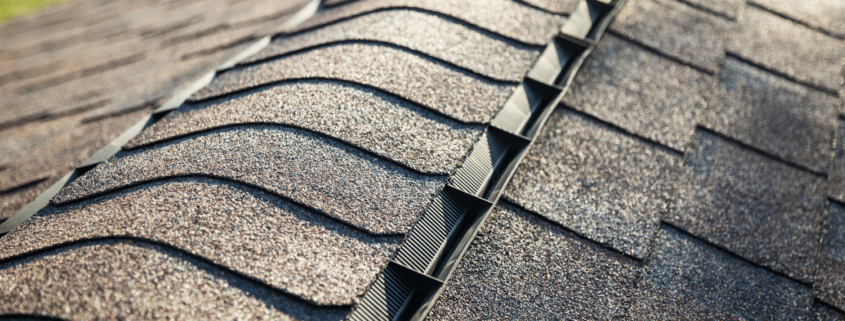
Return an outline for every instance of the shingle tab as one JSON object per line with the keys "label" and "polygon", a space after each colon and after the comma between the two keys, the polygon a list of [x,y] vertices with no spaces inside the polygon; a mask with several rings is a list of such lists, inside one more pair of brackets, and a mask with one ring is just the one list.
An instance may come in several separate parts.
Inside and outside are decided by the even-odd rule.
{"label": "shingle tab", "polygon": [[398,247],[401,239],[396,237],[374,237],[258,190],[223,181],[201,178],[183,178],[170,181],[157,182],[58,209],[52,208],[45,210],[0,239],[1,259],[80,240],[117,236],[129,236],[166,243],[318,304],[349,305],[355,296],[362,294]]}
{"label": "shingle tab", "polygon": [[175,251],[155,245],[129,241],[94,241],[70,246],[0,265],[0,314],[21,314],[49,316],[65,319],[146,319],[151,318],[174,319],[221,319],[314,320],[342,320],[348,309],[336,308],[321,308],[303,303]]}
{"label": "shingle tab", "polygon": [[739,14],[741,10],[745,7],[746,1],[744,0],[677,0],[683,2],[684,2],[715,14],[727,17],[734,20]]}
{"label": "shingle tab", "polygon": [[576,76],[569,94],[563,98],[566,105],[621,127],[626,130],[661,143],[678,150],[682,150],[688,141],[691,132],[702,110],[706,106],[705,98],[712,86],[712,78],[706,74],[662,57],[643,49],[632,43],[611,35],[605,35],[599,44]]}
{"label": "shingle tab", "polygon": [[666,211],[672,191],[672,180],[681,162],[680,156],[665,149],[621,133],[614,129],[578,114],[558,109],[550,118],[543,131],[516,173],[504,196],[508,199],[528,209],[536,212],[591,239],[639,258],[646,257],[649,242],[661,214]]}
{"label": "shingle tab", "polygon": [[810,320],[819,321],[845,321],[845,314],[842,313],[828,306],[819,303],[815,303],[813,307],[815,316]]}
{"label": "shingle tab", "polygon": [[482,127],[461,124],[379,91],[348,83],[333,81],[295,81],[257,90],[220,101],[184,106],[174,111],[132,140],[126,147],[133,148],[180,136],[227,125],[250,123],[275,123],[297,126],[332,136],[400,163],[422,172],[448,175],[459,165],[481,133]]}
{"label": "shingle tab", "polygon": [[842,54],[845,50],[845,40],[832,37],[798,24],[756,7],[748,7],[743,13],[739,23],[739,31],[731,33],[726,43],[727,50],[755,63],[774,70],[804,82],[833,91],[837,91],[843,82],[842,68],[845,62],[842,58]]}
{"label": "shingle tab", "polygon": [[629,312],[629,319],[636,320],[800,320],[810,317],[812,302],[811,289],[800,284],[752,265],[698,241],[671,228],[663,228],[658,235],[653,256],[646,262],[642,279],[639,283],[639,292]]}
{"label": "shingle tab", "polygon": [[674,0],[630,0],[623,8],[616,17],[610,27],[612,31],[655,49],[665,54],[713,73],[718,69],[719,65],[724,58],[724,35],[728,22],[722,19],[695,9]]}
{"label": "shingle tab", "polygon": [[540,54],[540,48],[521,45],[504,39],[497,35],[469,26],[450,18],[413,10],[391,10],[377,12],[326,26],[312,31],[274,40],[266,49],[245,61],[247,63],[300,50],[304,48],[340,41],[360,40],[383,41],[413,49],[492,78],[507,81],[519,82]]}
{"label": "shingle tab", "polygon": [[819,237],[820,219],[824,201],[823,195],[824,179],[773,160],[724,140],[708,132],[698,130],[686,161],[686,168],[677,185],[678,194],[673,211],[665,220],[702,238],[721,246],[753,262],[773,269],[805,282],[812,282]]}
{"label": "shingle tab", "polygon": [[828,195],[841,202],[845,202],[845,119],[839,118],[835,144],[834,156],[832,162],[830,177],[828,183]]}
{"label": "shingle tab", "polygon": [[350,81],[376,87],[465,122],[488,122],[515,88],[514,85],[491,81],[439,63],[433,60],[399,49],[378,44],[339,44],[308,51],[258,65],[239,68],[218,75],[210,85],[194,94],[191,98],[195,100],[205,99],[264,84],[298,78],[329,78]]}
{"label": "shingle tab", "polygon": [[815,296],[837,308],[845,310],[845,207],[831,202],[828,208],[828,212],[824,225],[825,229],[822,241],[820,255],[818,259],[818,267],[816,271],[816,281],[814,285]]}
{"label": "shingle tab", "polygon": [[578,0],[519,0],[524,2],[550,12],[558,14],[568,14],[572,12],[575,8],[579,2]]}
{"label": "shingle tab", "polygon": [[376,10],[382,10],[390,8],[416,8],[443,13],[477,26],[529,44],[540,45],[545,45],[556,33],[565,20],[562,16],[551,14],[514,1],[506,0],[471,0],[467,1],[451,0],[375,0],[371,1],[358,1],[351,4],[321,12],[302,24],[297,29],[302,30],[311,28]]}
{"label": "shingle tab", "polygon": [[530,214],[505,205],[496,208],[459,264],[439,299],[428,315],[429,320],[497,319],[609,319],[623,316],[628,305],[641,264],[634,260],[582,239]]}
{"label": "shingle tab", "polygon": [[773,11],[814,27],[828,31],[841,37],[845,37],[845,3],[838,1],[816,0],[804,0],[800,1],[784,0],[754,0],[755,3]]}
{"label": "shingle tab", "polygon": [[407,232],[432,197],[445,183],[447,177],[420,175],[337,142],[300,130],[275,126],[245,126],[208,132],[137,151],[119,153],[115,158],[101,164],[69,185],[54,198],[53,202],[64,203],[130,185],[166,177],[193,175],[208,175],[227,178],[259,187],[289,198],[348,223],[376,234],[395,234]]}
{"label": "shingle tab", "polygon": [[826,172],[832,152],[831,148],[836,128],[836,112],[841,103],[837,97],[811,89],[732,58],[728,58],[719,74],[719,85],[709,100],[709,106],[703,121],[705,126],[770,154],[818,172]]}

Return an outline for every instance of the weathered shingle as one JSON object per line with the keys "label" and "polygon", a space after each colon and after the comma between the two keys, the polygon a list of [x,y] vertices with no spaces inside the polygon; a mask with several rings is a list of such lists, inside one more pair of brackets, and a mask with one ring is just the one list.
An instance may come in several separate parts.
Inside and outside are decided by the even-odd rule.
{"label": "weathered shingle", "polygon": [[745,6],[746,0],[678,0],[710,12],[716,15],[720,15],[734,20]]}
{"label": "weathered shingle", "polygon": [[558,14],[569,14],[574,10],[577,5],[579,1],[575,0],[520,0],[529,4],[550,12]]}
{"label": "weathered shingle", "polygon": [[700,129],[696,134],[685,164],[684,174],[678,180],[678,192],[673,211],[666,219],[673,224],[760,265],[766,266],[805,282],[812,282],[816,261],[820,217],[824,201],[823,195],[824,179],[765,157]]}
{"label": "weathered shingle", "polygon": [[376,87],[425,106],[462,121],[469,122],[488,122],[514,89],[514,85],[491,81],[439,63],[426,57],[385,45],[371,44],[340,44],[311,50],[257,65],[239,68],[218,75],[210,85],[194,94],[191,99],[201,100],[264,84],[293,79],[310,78],[327,78],[350,81]]}
{"label": "weathered shingle", "polygon": [[347,309],[316,307],[291,298],[243,278],[162,246],[140,242],[118,241],[96,241],[73,245],[0,265],[0,314],[21,314],[47,316],[65,319],[217,319],[320,320],[343,319]]}
{"label": "weathered shingle", "polygon": [[719,74],[719,85],[709,100],[710,107],[706,110],[703,122],[705,126],[775,156],[818,172],[826,172],[832,152],[831,148],[837,124],[836,114],[841,102],[838,98],[793,82],[735,59],[729,57]]}
{"label": "weathered shingle", "polygon": [[845,3],[840,1],[812,0],[793,1],[789,0],[754,0],[754,3],[773,11],[814,27],[821,29],[841,37],[845,37]]}
{"label": "weathered shingle", "polygon": [[724,37],[725,31],[728,27],[728,22],[723,19],[690,7],[674,0],[630,0],[619,13],[611,26],[611,30],[628,38],[655,49],[665,54],[713,73],[717,70],[724,57]]}
{"label": "weathered shingle", "polygon": [[623,316],[628,305],[641,264],[633,259],[615,253],[565,231],[558,227],[508,205],[501,205],[496,208],[466,253],[428,317],[432,320],[485,319],[610,319]]}
{"label": "weathered shingle", "polygon": [[140,150],[120,153],[114,158],[101,164],[69,185],[54,198],[53,202],[64,203],[138,183],[174,176],[201,175],[221,177],[242,182],[271,191],[370,232],[381,234],[394,234],[405,233],[415,221],[429,201],[446,180],[446,176],[429,176],[417,174],[343,144],[301,130],[275,126],[245,126],[209,132]]}
{"label": "weathered shingle", "polygon": [[356,295],[361,295],[402,241],[397,237],[374,237],[258,190],[223,181],[201,178],[182,178],[169,181],[152,183],[62,208],[48,208],[0,239],[1,259],[80,240],[118,236],[126,236],[151,240],[168,244],[249,276],[269,285],[318,304],[349,305]]}
{"label": "weathered shingle", "polygon": [[827,303],[840,309],[845,311],[845,208],[838,204],[832,203],[828,206],[828,210],[824,224],[824,230],[816,275],[816,281],[814,285],[814,295]]}
{"label": "weathered shingle", "polygon": [[306,81],[285,83],[214,102],[183,106],[153,125],[127,144],[127,148],[135,148],[171,138],[229,125],[255,123],[275,123],[295,126],[326,134],[408,166],[422,172],[448,175],[458,166],[480,134],[483,127],[479,126],[464,125],[379,91],[344,82],[330,81]]}
{"label": "weathered shingle", "polygon": [[752,265],[670,228],[662,228],[656,240],[654,252],[645,265],[642,280],[638,283],[639,291],[627,316],[633,320],[798,320],[810,317],[812,302],[811,289],[805,286]]}
{"label": "weathered shingle", "polygon": [[665,149],[629,136],[600,123],[569,111],[558,109],[550,118],[543,132],[521,165],[505,193],[507,199],[538,213],[589,238],[639,258],[643,258],[647,255],[649,241],[657,225],[660,215],[666,211],[672,192],[672,180],[681,161],[681,156]]}
{"label": "weathered shingle", "polygon": [[806,83],[833,91],[838,90],[843,80],[842,68],[845,63],[841,55],[845,50],[845,40],[835,38],[778,16],[757,7],[748,7],[743,13],[739,23],[739,29],[729,35],[726,46],[729,52],[734,53],[745,59]]}
{"label": "weathered shingle", "polygon": [[358,1],[351,4],[321,12],[302,24],[297,29],[302,30],[311,28],[376,10],[383,10],[391,8],[417,8],[429,11],[439,12],[510,38],[534,45],[545,45],[557,32],[564,21],[564,17],[545,12],[515,1],[505,0],[471,0],[467,1],[451,0],[425,0],[421,1],[401,0],[375,0],[373,1]]}
{"label": "weathered shingle", "polygon": [[819,321],[845,321],[845,314],[830,307],[819,303],[815,303],[813,307],[814,311],[814,317],[810,320]]}
{"label": "weathered shingle", "polygon": [[269,47],[244,62],[251,62],[293,52],[307,48],[340,41],[362,40],[387,42],[416,50],[492,78],[507,81],[520,81],[540,53],[541,48],[524,46],[507,40],[495,34],[469,26],[450,18],[429,13],[411,10],[381,11],[333,24],[311,31],[275,40]]}
{"label": "weathered shingle", "polygon": [[688,141],[691,132],[705,105],[705,96],[712,87],[711,77],[690,67],[682,65],[645,50],[634,44],[611,35],[605,35],[599,44],[576,76],[570,92],[564,98],[564,102],[571,107],[616,125],[635,134],[654,140],[677,150],[682,150]]}

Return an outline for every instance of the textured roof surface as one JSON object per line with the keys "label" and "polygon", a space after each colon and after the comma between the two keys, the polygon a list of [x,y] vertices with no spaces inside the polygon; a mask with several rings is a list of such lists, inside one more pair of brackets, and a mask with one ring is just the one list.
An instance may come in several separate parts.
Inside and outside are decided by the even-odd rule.
{"label": "textured roof surface", "polygon": [[[603,21],[606,5],[582,0],[332,0],[306,6],[305,1],[221,0],[137,1],[74,0],[0,26],[0,216],[0,228],[14,227],[0,238],[0,316],[70,319],[361,319],[372,315],[403,320],[418,312],[432,319],[635,319],[845,320],[845,106],[842,101],[845,52],[842,5],[839,1],[735,0],[627,0],[613,21]],[[582,43],[571,34],[558,37],[563,25],[589,35]],[[609,29],[597,39],[585,26],[605,22]]]}

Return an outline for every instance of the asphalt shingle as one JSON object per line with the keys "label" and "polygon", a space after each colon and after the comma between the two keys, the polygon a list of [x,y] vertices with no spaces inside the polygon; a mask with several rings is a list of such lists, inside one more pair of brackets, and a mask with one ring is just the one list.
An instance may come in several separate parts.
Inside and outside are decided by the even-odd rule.
{"label": "asphalt shingle", "polygon": [[709,100],[710,107],[706,110],[703,122],[705,126],[775,156],[818,172],[826,172],[832,153],[831,148],[837,125],[836,114],[841,102],[837,97],[811,89],[732,58],[728,58],[719,74],[719,85]]}
{"label": "asphalt shingle", "polygon": [[152,183],[62,208],[48,208],[0,239],[1,259],[80,240],[117,236],[128,236],[166,243],[318,304],[348,305],[353,303],[353,298],[362,294],[398,247],[401,239],[397,237],[374,237],[258,190],[223,181],[201,178],[183,178]]}
{"label": "asphalt shingle", "polygon": [[461,124],[379,91],[347,83],[334,81],[306,81],[286,83],[240,95],[220,101],[184,106],[172,112],[128,143],[126,148],[135,148],[161,141],[223,126],[250,123],[275,123],[295,126],[329,135],[408,166],[421,172],[448,175],[459,165],[481,133],[482,127]]}
{"label": "asphalt shingle", "polygon": [[672,191],[672,180],[681,162],[681,156],[665,149],[621,133],[614,129],[573,112],[558,109],[550,118],[539,138],[517,171],[505,194],[506,198],[528,209],[536,212],[593,240],[642,259],[647,255],[649,241],[654,232],[661,214],[667,210]]}
{"label": "asphalt shingle", "polygon": [[741,10],[745,7],[746,1],[744,0],[678,0],[711,12],[715,14],[734,19],[738,16]]}
{"label": "asphalt shingle", "polygon": [[467,1],[451,0],[376,0],[372,1],[359,1],[343,6],[321,12],[299,26],[297,30],[308,29],[368,12],[393,8],[415,8],[442,13],[477,26],[516,40],[535,45],[545,45],[556,33],[565,20],[563,16],[548,13],[515,1],[505,0],[471,0]]}
{"label": "asphalt shingle", "polygon": [[834,148],[834,156],[832,162],[830,177],[828,183],[828,195],[833,198],[838,200],[841,202],[845,202],[845,119],[839,118],[838,121],[838,125]]}
{"label": "asphalt shingle", "polygon": [[629,303],[641,263],[578,237],[532,215],[507,205],[501,205],[496,208],[470,247],[429,314],[428,319],[434,320],[497,319],[609,319],[622,316]]}
{"label": "asphalt shingle", "polygon": [[568,14],[572,12],[575,8],[579,2],[578,0],[520,0],[529,4],[550,12],[558,14]]}
{"label": "asphalt shingle", "polygon": [[727,40],[726,45],[728,51],[755,63],[806,83],[833,91],[838,90],[843,81],[842,67],[845,62],[842,54],[845,50],[845,40],[835,38],[778,16],[757,7],[748,7],[742,14],[737,31],[731,33]]}
{"label": "asphalt shingle", "polygon": [[825,229],[822,241],[820,255],[818,259],[818,267],[816,271],[816,281],[814,285],[814,293],[816,297],[841,310],[845,309],[845,208],[832,202],[828,207],[828,211],[824,225]]}
{"label": "asphalt shingle", "polygon": [[677,150],[682,150],[686,144],[697,120],[706,104],[705,98],[712,86],[712,78],[706,74],[647,51],[630,42],[611,35],[605,35],[576,76],[569,94],[563,98],[566,105],[618,126],[633,133],[659,142]]}
{"label": "asphalt shingle", "polygon": [[845,37],[845,3],[838,1],[814,0],[790,1],[792,0],[754,0],[755,3],[768,9],[814,27],[824,30],[841,37]]}
{"label": "asphalt shingle", "polygon": [[88,242],[62,248],[0,265],[0,314],[21,314],[56,317],[68,320],[73,319],[221,319],[314,320],[343,319],[347,309],[337,308],[321,308],[303,303],[175,251],[147,243],[117,240]]}
{"label": "asphalt shingle", "polygon": [[724,35],[729,23],[725,20],[693,8],[674,0],[630,0],[623,8],[616,17],[610,27],[612,31],[616,33],[655,49],[665,54],[705,70],[711,73],[715,73],[724,57]]}
{"label": "asphalt shingle", "polygon": [[819,303],[814,303],[813,310],[814,308],[814,318],[811,320],[820,321],[845,321],[845,314],[830,307]]}
{"label": "asphalt shingle", "polygon": [[721,246],[751,261],[805,282],[812,282],[820,230],[820,218],[824,203],[823,193],[824,179],[773,160],[718,137],[708,132],[699,130],[696,134],[677,187],[678,194],[671,214],[664,219],[697,236]]}
{"label": "asphalt shingle", "polygon": [[327,78],[350,81],[376,87],[465,122],[488,122],[516,87],[514,85],[491,81],[439,63],[428,58],[385,45],[369,43],[365,44],[340,44],[307,51],[261,64],[239,68],[218,75],[211,84],[193,95],[191,100],[201,100],[264,84],[286,80],[308,78]]}
{"label": "asphalt shingle", "polygon": [[525,46],[511,42],[497,35],[469,26],[450,18],[412,10],[390,10],[377,12],[326,26],[312,31],[274,40],[268,47],[244,62],[251,62],[293,52],[307,48],[339,41],[362,40],[387,42],[413,49],[495,79],[519,82],[540,54],[540,48]]}
{"label": "asphalt shingle", "polygon": [[653,255],[646,261],[642,279],[638,282],[639,292],[627,316],[633,320],[800,320],[810,317],[812,302],[811,289],[788,279],[752,265],[670,228],[662,228],[658,235]]}
{"label": "asphalt shingle", "polygon": [[275,126],[254,125],[213,131],[134,151],[122,152],[82,176],[60,192],[52,202],[65,203],[130,185],[168,177],[198,175],[222,177],[256,186],[291,199],[345,222],[376,234],[401,234],[407,232],[433,196],[446,182],[446,176],[429,176],[417,174],[343,144],[301,130]]}

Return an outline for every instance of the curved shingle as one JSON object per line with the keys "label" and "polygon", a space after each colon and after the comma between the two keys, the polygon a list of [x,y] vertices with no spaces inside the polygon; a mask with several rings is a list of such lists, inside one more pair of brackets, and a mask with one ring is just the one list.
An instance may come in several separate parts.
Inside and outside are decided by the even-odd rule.
{"label": "curved shingle", "polygon": [[248,126],[218,130],[185,138],[151,148],[122,153],[97,167],[69,185],[54,198],[53,202],[64,203],[138,183],[168,177],[198,175],[222,177],[256,186],[284,196],[343,221],[375,234],[402,234],[408,230],[440,187],[445,183],[447,177],[420,175],[340,143],[300,130],[274,126]]}
{"label": "curved shingle", "polygon": [[222,126],[247,123],[275,123],[295,126],[326,134],[406,165],[421,172],[448,175],[458,166],[480,134],[483,127],[461,124],[376,90],[343,82],[306,80],[286,83],[240,95],[220,101],[184,106],[174,111],[132,140],[125,147],[136,148],[160,141]]}
{"label": "curved shingle", "polygon": [[318,48],[257,65],[238,68],[218,75],[210,85],[191,96],[191,100],[202,100],[265,84],[291,79],[308,78],[327,78],[350,81],[376,87],[396,95],[410,100],[464,122],[488,122],[512,92],[516,86],[487,80],[404,50],[377,44],[341,44]]}

